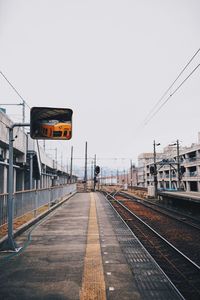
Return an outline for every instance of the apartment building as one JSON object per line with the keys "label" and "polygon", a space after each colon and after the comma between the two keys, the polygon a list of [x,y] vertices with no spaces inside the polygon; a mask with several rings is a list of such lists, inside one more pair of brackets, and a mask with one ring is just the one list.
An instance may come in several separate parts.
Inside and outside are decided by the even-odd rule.
{"label": "apartment building", "polygon": [[[179,147],[179,160],[177,153],[177,145],[168,146],[163,149],[163,153],[156,154],[157,170],[158,189],[169,189],[176,190],[179,188],[186,191],[193,191],[200,192],[200,132],[198,135],[198,144],[193,144],[189,147]],[[139,186],[143,186],[147,187],[154,184],[154,175],[150,171],[150,167],[153,166],[153,153],[148,153],[148,155],[144,153],[138,157],[138,182]],[[178,177],[178,166],[179,165],[180,174]]]}
{"label": "apartment building", "polygon": [[[152,164],[154,160],[154,156],[153,153],[143,153],[138,156],[137,179],[137,185],[141,187],[148,187],[148,186],[150,183],[149,179],[149,175],[147,171],[148,170],[148,166]],[[160,153],[160,152],[156,154],[156,161],[162,160],[164,158],[163,153]]]}

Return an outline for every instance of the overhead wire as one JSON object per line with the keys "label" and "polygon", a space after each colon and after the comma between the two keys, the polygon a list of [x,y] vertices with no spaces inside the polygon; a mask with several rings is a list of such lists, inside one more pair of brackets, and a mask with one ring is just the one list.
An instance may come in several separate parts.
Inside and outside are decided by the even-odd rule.
{"label": "overhead wire", "polygon": [[149,119],[146,120],[145,124],[146,126],[149,122],[161,109],[170,99],[180,88],[189,78],[198,68],[200,65],[199,63],[192,71],[181,83],[168,97],[160,106],[153,114],[154,115],[151,115]]}
{"label": "overhead wire", "polygon": [[159,99],[147,115],[143,121],[142,124],[144,124],[148,123],[148,119],[151,119],[152,112],[153,114],[152,118],[155,114],[156,113],[153,113],[156,108],[161,102],[165,97],[170,90],[177,81],[181,76],[186,69],[197,55],[200,51],[200,48],[199,48],[188,62],[181,71],[176,78],[164,93]]}
{"label": "overhead wire", "polygon": [[13,85],[4,74],[1,70],[0,73],[2,76],[7,82],[15,92],[26,105],[30,110],[30,107],[26,101],[24,99]]}

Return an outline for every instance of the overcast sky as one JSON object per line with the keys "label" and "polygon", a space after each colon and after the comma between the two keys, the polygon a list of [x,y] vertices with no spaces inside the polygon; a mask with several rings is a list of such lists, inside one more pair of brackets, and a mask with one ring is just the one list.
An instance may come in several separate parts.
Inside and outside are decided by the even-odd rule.
{"label": "overcast sky", "polygon": [[[93,156],[96,152],[97,158],[107,158],[105,161],[99,161],[99,165],[119,164],[122,158],[128,158],[121,163],[128,164],[131,157],[136,163],[137,157],[140,153],[152,151],[154,139],[161,143],[160,150],[173,141],[180,138],[182,146],[197,142],[197,135],[200,130],[200,68],[197,70],[146,126],[141,125],[148,114],[156,103],[200,46],[200,0],[194,0],[110,0],[92,1],[80,0],[0,0],[0,69],[17,89],[30,106],[37,106],[68,107],[73,109],[73,139],[69,142],[48,142],[47,148],[59,147],[59,153],[63,152],[63,160],[70,156],[70,146],[74,145],[74,154],[76,158],[84,156],[84,142],[88,141],[88,156]],[[1,76],[0,81],[0,103],[19,103],[20,99],[12,90]],[[171,92],[172,93],[181,82],[200,62],[199,52]],[[19,121],[20,115],[20,107],[6,108],[14,121]],[[27,108],[27,122],[29,117],[29,112]],[[113,161],[108,158],[119,158]],[[78,162],[83,165],[83,160]]]}

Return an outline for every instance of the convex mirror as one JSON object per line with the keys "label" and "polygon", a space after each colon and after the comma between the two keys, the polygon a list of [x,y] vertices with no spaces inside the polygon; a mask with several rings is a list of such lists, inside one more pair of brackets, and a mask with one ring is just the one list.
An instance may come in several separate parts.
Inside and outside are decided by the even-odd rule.
{"label": "convex mirror", "polygon": [[30,114],[30,134],[32,139],[37,139],[60,140],[67,140],[71,139],[72,135],[72,116],[73,112],[71,109],[65,108],[38,107],[32,107]]}

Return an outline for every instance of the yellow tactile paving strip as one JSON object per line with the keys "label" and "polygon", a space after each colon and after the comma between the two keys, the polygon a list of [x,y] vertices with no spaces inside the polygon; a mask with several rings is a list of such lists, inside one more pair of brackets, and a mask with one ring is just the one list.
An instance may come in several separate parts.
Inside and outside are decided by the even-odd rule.
{"label": "yellow tactile paving strip", "polygon": [[80,293],[80,300],[106,300],[106,288],[104,278],[103,268],[99,237],[99,230],[97,220],[96,207],[96,203],[94,193],[90,193],[90,209],[88,227],[87,244],[86,248],[86,252],[84,266],[84,270],[82,282],[82,287]]}

